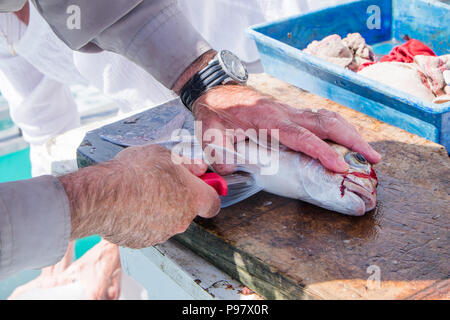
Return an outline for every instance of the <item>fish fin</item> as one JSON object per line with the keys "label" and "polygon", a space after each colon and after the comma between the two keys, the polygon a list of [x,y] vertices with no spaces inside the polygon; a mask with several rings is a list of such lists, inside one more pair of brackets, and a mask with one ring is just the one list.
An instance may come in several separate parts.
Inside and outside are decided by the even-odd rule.
{"label": "fish fin", "polygon": [[228,188],[228,192],[227,196],[221,196],[221,207],[224,208],[230,206],[248,198],[257,193],[261,191],[263,188],[257,185],[252,175],[248,173],[239,172],[224,177],[227,182]]}

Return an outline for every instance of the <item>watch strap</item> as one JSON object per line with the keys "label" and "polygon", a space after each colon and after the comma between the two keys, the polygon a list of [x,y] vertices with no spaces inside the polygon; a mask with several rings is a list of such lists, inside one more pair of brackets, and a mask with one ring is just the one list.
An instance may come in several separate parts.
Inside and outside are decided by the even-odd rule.
{"label": "watch strap", "polygon": [[198,72],[190,79],[187,82],[183,87],[180,92],[180,97],[184,105],[191,111],[194,102],[205,92],[211,88],[225,82],[232,81],[236,81],[226,73],[223,69],[217,57],[217,55],[205,68]]}
{"label": "watch strap", "polygon": [[214,74],[209,77],[204,78],[199,74],[194,75],[186,84],[181,91],[180,97],[185,106],[191,111],[193,103],[205,92],[209,89],[213,87],[218,85],[228,79],[232,79],[222,70]]}

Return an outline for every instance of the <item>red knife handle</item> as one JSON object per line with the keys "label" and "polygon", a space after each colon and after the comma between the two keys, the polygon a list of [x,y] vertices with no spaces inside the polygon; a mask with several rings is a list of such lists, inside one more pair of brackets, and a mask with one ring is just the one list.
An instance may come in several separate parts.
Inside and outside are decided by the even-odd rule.
{"label": "red knife handle", "polygon": [[224,178],[219,175],[215,173],[210,172],[198,177],[201,179],[206,183],[215,189],[217,193],[221,196],[226,196],[228,191],[228,187],[226,182]]}

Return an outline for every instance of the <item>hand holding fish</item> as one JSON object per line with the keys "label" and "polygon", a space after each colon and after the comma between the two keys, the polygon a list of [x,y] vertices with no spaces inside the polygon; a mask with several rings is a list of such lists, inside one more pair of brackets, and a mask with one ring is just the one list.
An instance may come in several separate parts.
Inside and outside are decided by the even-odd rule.
{"label": "hand holding fish", "polygon": [[[225,129],[241,129],[246,130],[250,128],[259,129],[279,129],[279,136],[280,142],[295,151],[300,151],[319,161],[328,169],[335,172],[343,173],[348,171],[349,167],[340,154],[328,144],[323,139],[331,140],[361,154],[371,163],[378,163],[382,158],[368,143],[364,141],[355,128],[337,113],[322,109],[316,112],[311,109],[298,109],[282,103],[249,87],[237,85],[226,85],[213,88],[205,93],[195,102],[193,110],[196,120],[202,121],[202,131],[213,128],[223,131],[223,141],[215,141],[214,144],[230,149],[234,149],[234,143],[245,140],[245,136],[230,137],[225,133]],[[234,171],[233,165],[214,165],[215,170],[222,174],[226,174]],[[209,142],[203,140],[203,147]]]}
{"label": "hand holding fish", "polygon": [[114,160],[80,170],[74,173],[59,178],[69,198],[71,217],[71,238],[82,238],[96,233],[112,243],[132,248],[140,248],[164,242],[175,234],[184,232],[197,215],[207,218],[215,216],[220,208],[220,200],[215,190],[197,177],[205,173],[207,166],[204,162],[178,165],[172,161],[170,151],[157,145],[128,148],[119,153]]}

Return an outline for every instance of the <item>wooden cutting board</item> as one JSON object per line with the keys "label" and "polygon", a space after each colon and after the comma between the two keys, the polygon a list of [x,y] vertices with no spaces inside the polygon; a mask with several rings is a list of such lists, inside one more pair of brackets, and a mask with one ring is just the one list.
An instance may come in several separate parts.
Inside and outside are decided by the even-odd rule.
{"label": "wooden cutting board", "polygon": [[[299,201],[280,197],[262,192],[238,204],[223,210],[213,219],[196,219],[185,233],[174,238],[264,297],[270,299],[405,299],[450,298],[449,230],[450,226],[450,164],[448,154],[442,146],[315,95],[306,92],[266,75],[251,76],[250,85],[295,107],[323,108],[338,112],[356,126],[365,139],[383,156],[382,162],[375,166],[379,180],[377,208],[362,217],[352,217],[339,214]],[[98,132],[111,134],[111,129],[124,133],[135,127],[141,132],[151,122],[166,121],[163,111],[153,112],[150,120],[144,120],[153,111],[147,111],[130,120],[88,133],[78,152],[78,165],[83,166],[112,159],[123,148],[101,139]]]}
{"label": "wooden cutting board", "polygon": [[362,217],[349,217],[319,208],[303,202],[279,197],[263,192],[234,206],[222,210],[218,216],[212,219],[196,219],[187,232],[175,238],[183,244],[266,298],[272,299],[419,299],[450,298],[449,230],[450,226],[450,164],[448,154],[442,146],[315,95],[306,92],[266,75],[258,75],[251,79],[250,85],[295,107],[323,108],[338,112],[355,125],[363,136],[383,157],[382,162],[375,166],[379,180],[377,208]]}

